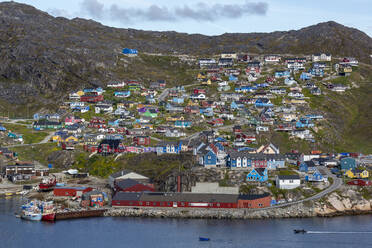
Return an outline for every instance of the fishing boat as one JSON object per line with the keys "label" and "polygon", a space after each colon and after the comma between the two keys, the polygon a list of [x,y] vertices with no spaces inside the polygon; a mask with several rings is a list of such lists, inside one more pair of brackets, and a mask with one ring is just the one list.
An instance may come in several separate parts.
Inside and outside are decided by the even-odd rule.
{"label": "fishing boat", "polygon": [[42,216],[42,220],[45,221],[54,221],[56,216],[55,209],[54,205],[52,201],[48,201],[50,202],[42,202],[41,206]]}
{"label": "fishing boat", "polygon": [[40,221],[42,218],[42,214],[40,213],[33,212],[25,210],[23,210],[21,214],[21,218],[26,220],[35,221]]}
{"label": "fishing boat", "polygon": [[49,177],[44,179],[43,180],[39,185],[39,190],[42,191],[48,191],[54,189],[54,188],[56,185],[56,178],[53,174],[53,177]]}
{"label": "fishing boat", "polygon": [[210,238],[200,237],[199,236],[199,241],[210,241]]}
{"label": "fishing boat", "polygon": [[307,231],[303,229],[295,229],[294,232],[296,234],[305,234]]}

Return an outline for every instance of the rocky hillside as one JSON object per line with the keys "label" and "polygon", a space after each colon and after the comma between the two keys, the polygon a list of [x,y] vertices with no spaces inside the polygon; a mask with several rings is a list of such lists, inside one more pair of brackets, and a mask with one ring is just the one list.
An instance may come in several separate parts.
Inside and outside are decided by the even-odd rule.
{"label": "rocky hillside", "polygon": [[143,52],[206,54],[212,54],[227,50],[242,51],[253,53],[289,53],[308,54],[321,51],[328,51],[335,55],[345,55],[354,56],[366,62],[370,62],[369,56],[372,52],[372,38],[357,29],[349,28],[333,22],[322,23],[296,31],[265,33],[237,34],[225,34],[218,36],[190,35],[176,32],[157,32],[128,29],[119,29],[104,26],[96,22],[77,18],[70,20],[63,18],[55,18],[31,6],[10,2],[0,3],[0,102],[5,107],[22,105],[28,103],[32,103],[32,110],[46,105],[53,106],[65,94],[68,89],[75,88],[84,84],[99,85],[113,79],[124,76],[119,74],[118,55],[123,47],[134,47]]}

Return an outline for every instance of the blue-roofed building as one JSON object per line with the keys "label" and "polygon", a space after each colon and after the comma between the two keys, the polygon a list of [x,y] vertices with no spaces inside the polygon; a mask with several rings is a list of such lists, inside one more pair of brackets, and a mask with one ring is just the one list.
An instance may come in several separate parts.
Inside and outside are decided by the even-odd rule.
{"label": "blue-roofed building", "polygon": [[310,182],[322,182],[326,180],[326,179],[317,169],[311,173],[309,173],[309,174],[305,176],[305,181]]}
{"label": "blue-roofed building", "polygon": [[300,79],[304,81],[307,80],[311,80],[312,76],[312,74],[310,73],[302,72],[300,76]]}
{"label": "blue-roofed building", "polygon": [[290,77],[290,71],[276,71],[274,75],[275,78],[281,78]]}
{"label": "blue-roofed building", "polygon": [[139,50],[135,49],[124,48],[122,51],[123,54],[129,56],[136,56],[138,55],[138,51]]}
{"label": "blue-roofed building", "polygon": [[268,180],[268,173],[266,168],[254,168],[253,170],[248,173],[246,177],[246,181],[251,182],[264,182]]}
{"label": "blue-roofed building", "polygon": [[256,108],[272,107],[273,105],[269,99],[267,98],[258,98],[255,103]]}

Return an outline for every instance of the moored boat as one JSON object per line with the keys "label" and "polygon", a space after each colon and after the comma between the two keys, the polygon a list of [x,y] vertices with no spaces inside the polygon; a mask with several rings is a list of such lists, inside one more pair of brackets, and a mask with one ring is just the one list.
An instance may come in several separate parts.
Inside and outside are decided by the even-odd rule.
{"label": "moored boat", "polygon": [[23,212],[22,210],[21,218],[26,220],[35,221],[40,221],[42,218],[42,214],[24,210]]}
{"label": "moored boat", "polygon": [[210,241],[210,238],[203,237],[199,237],[199,241]]}
{"label": "moored boat", "polygon": [[39,185],[39,190],[42,191],[48,191],[54,189],[54,188],[56,185],[56,178],[55,176],[51,178],[50,177],[45,179],[43,179],[43,180]]}
{"label": "moored boat", "polygon": [[42,214],[42,220],[45,221],[55,221],[55,216],[57,215],[53,212],[51,213]]}

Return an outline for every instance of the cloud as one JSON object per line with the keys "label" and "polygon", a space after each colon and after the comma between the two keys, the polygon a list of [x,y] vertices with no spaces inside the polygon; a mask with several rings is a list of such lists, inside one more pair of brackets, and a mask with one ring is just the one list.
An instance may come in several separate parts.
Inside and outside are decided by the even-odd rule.
{"label": "cloud", "polygon": [[81,11],[85,14],[95,19],[104,20],[108,20],[125,22],[148,21],[164,21],[162,22],[179,21],[185,19],[189,19],[197,21],[205,21],[212,22],[221,19],[236,19],[250,15],[265,15],[268,10],[268,4],[264,2],[251,2],[247,1],[242,4],[207,4],[200,2],[194,5],[185,5],[173,8],[170,8],[166,6],[160,6],[155,4],[148,7],[141,8],[121,7],[116,4],[112,4],[111,6],[106,6],[97,0],[84,0],[81,4]]}
{"label": "cloud", "polygon": [[200,21],[212,21],[223,18],[228,19],[235,19],[240,18],[246,15],[265,15],[268,9],[268,4],[263,2],[259,2],[255,3],[251,2],[246,2],[243,4],[221,4],[207,5],[203,3],[199,3],[194,7],[190,7],[186,5],[180,8],[176,8],[175,13],[180,17],[192,19]]}

